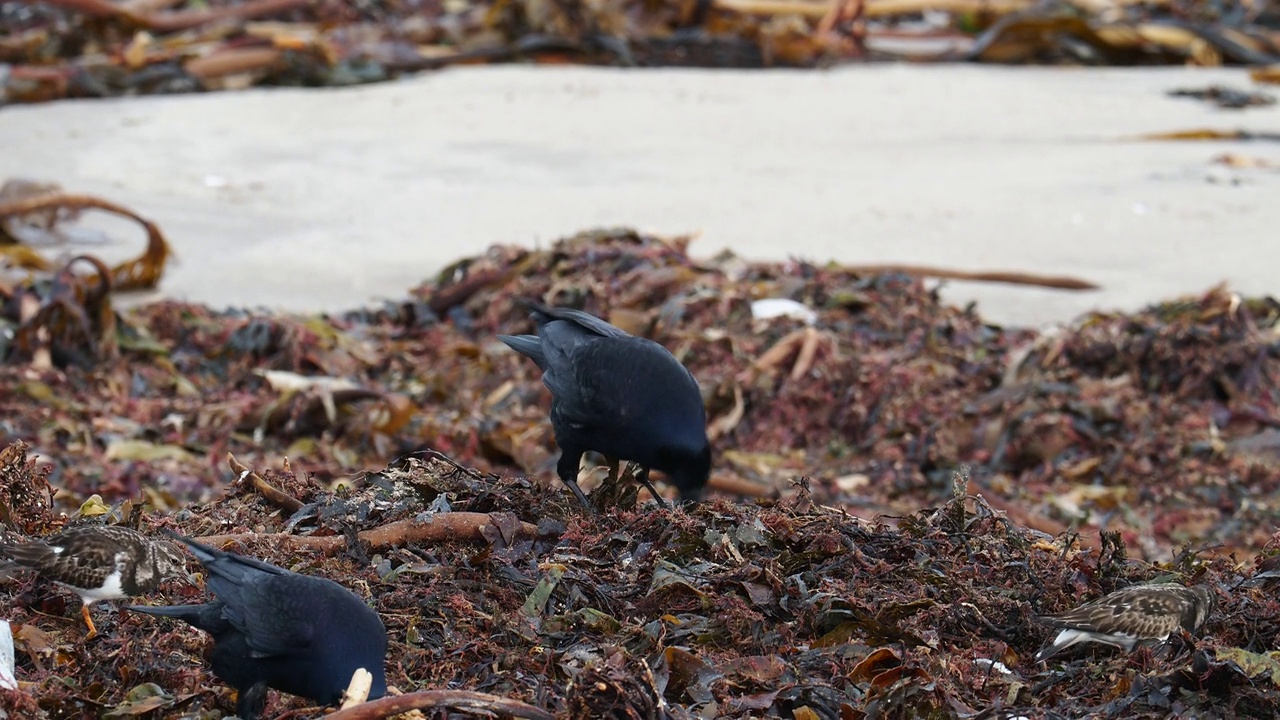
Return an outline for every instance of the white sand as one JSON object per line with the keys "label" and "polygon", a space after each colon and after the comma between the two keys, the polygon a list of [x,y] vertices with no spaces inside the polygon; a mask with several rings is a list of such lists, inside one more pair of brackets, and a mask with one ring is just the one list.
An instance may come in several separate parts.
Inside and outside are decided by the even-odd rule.
{"label": "white sand", "polygon": [[1103,283],[1104,291],[1081,294],[967,283],[949,284],[945,295],[954,301],[978,300],[985,315],[1002,322],[1041,323],[1066,320],[1090,308],[1131,308],[1227,280],[1244,293],[1277,292],[1280,263],[1280,171],[1232,170],[1210,163],[1226,151],[1280,163],[1280,143],[1128,142],[1123,136],[1200,127],[1280,132],[1280,107],[1227,112],[1193,100],[1165,98],[1166,89],[1215,83],[1251,87],[1242,70],[1005,68],[966,66],[861,66],[826,72],[732,72],[505,66],[455,69],[389,84],[334,90],[275,90],[5,107],[0,112],[0,178],[24,175],[119,201],[161,224],[181,257],[162,284],[165,295],[201,302],[297,309],[344,309],[382,298],[395,298],[443,265],[495,242],[538,244],[597,225],[628,225],[670,233],[701,231],[695,252],[708,255],[726,246],[748,257],[834,259],[851,263],[903,262],[969,269],[1017,269],[1078,275]]}

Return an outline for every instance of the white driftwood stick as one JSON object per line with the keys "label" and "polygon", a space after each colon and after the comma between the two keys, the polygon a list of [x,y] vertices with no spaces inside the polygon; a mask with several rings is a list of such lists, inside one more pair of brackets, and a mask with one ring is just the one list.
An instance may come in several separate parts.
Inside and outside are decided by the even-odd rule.
{"label": "white driftwood stick", "polygon": [[346,709],[365,702],[371,690],[373,677],[369,671],[363,668],[359,668],[354,672],[348,687],[344,693],[343,699],[340,709]]}

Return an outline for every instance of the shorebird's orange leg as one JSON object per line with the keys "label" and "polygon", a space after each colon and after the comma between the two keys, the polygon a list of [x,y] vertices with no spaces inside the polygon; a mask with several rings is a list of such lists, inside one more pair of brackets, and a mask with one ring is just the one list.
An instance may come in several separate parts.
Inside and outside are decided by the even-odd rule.
{"label": "shorebird's orange leg", "polygon": [[89,631],[85,638],[86,641],[97,637],[98,632],[91,618],[88,605],[82,605],[82,616],[89,630]]}

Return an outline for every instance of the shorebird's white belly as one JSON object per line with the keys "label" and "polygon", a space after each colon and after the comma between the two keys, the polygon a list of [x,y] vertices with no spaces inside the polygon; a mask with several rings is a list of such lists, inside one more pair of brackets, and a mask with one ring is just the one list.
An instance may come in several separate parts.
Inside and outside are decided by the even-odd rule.
{"label": "shorebird's white belly", "polygon": [[1096,632],[1074,629],[1063,629],[1055,639],[1052,646],[1059,649],[1066,648],[1081,642],[1096,642],[1131,651],[1139,639],[1128,635]]}
{"label": "shorebird's white belly", "polygon": [[96,602],[104,600],[118,599],[125,596],[121,581],[121,571],[117,569],[107,576],[101,588],[70,588],[82,597],[83,602],[87,605]]}

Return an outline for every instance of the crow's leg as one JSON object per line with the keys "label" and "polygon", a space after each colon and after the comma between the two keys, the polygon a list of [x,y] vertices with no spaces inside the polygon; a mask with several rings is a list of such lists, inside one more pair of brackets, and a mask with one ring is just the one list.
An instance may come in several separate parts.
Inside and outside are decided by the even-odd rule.
{"label": "crow's leg", "polygon": [[667,509],[670,507],[663,497],[658,492],[649,480],[650,469],[642,467],[636,476],[638,480],[644,487],[648,489],[651,494],[660,507]]}
{"label": "crow's leg", "polygon": [[583,452],[562,448],[562,453],[557,465],[557,471],[562,482],[570,488],[583,506],[589,512],[593,511],[591,505],[587,498],[578,485],[577,478]]}
{"label": "crow's leg", "polygon": [[237,689],[237,716],[243,720],[257,720],[265,708],[268,686],[266,682],[259,682],[246,689]]}

